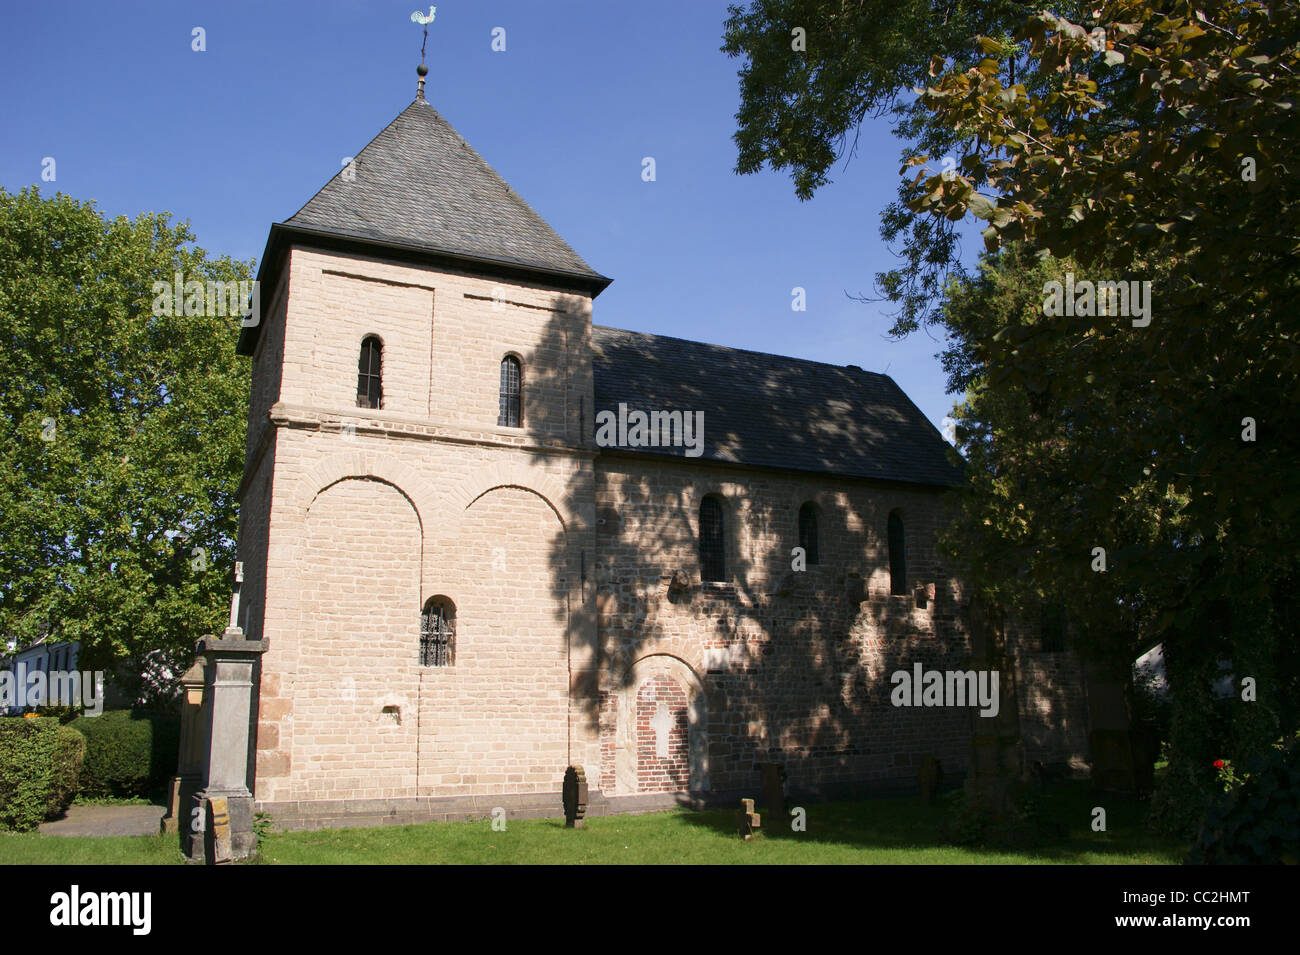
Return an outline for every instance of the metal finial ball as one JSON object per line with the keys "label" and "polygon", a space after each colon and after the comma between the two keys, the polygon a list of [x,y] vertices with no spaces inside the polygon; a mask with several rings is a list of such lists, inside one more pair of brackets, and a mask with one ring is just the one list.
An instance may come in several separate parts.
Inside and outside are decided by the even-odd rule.
{"label": "metal finial ball", "polygon": [[428,67],[423,62],[417,66],[417,75],[424,78],[428,73]]}

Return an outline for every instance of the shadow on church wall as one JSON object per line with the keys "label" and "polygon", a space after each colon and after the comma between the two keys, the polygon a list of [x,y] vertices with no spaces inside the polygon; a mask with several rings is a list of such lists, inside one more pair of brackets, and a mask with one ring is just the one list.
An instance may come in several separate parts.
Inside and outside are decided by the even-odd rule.
{"label": "shadow on church wall", "polygon": [[[782,762],[794,791],[838,783],[914,786],[921,759],[934,755],[949,771],[962,769],[967,758],[970,710],[951,707],[896,707],[890,703],[890,675],[901,669],[961,669],[969,651],[957,608],[961,597],[934,545],[945,514],[935,492],[895,483],[844,480],[817,474],[731,467],[712,461],[596,447],[593,393],[584,378],[570,323],[552,319],[536,354],[570,356],[570,362],[531,362],[525,373],[525,391],[567,397],[574,446],[601,457],[575,472],[567,490],[578,509],[594,517],[594,527],[571,527],[551,542],[551,569],[569,597],[569,627],[584,617],[574,607],[596,612],[600,672],[579,696],[580,731],[599,735],[600,787],[606,792],[627,792],[660,766],[646,726],[628,727],[618,699],[639,681],[637,662],[662,655],[682,661],[702,686],[705,727],[676,712],[668,763],[682,756],[676,734],[705,733],[704,767],[690,766],[692,781],[713,792],[757,788],[756,762]],[[704,411],[705,444],[768,460],[783,447],[806,467],[835,455],[829,426],[873,451],[882,449],[880,420],[845,424],[846,409],[831,402],[813,419],[828,429],[816,440],[808,431],[764,434],[762,429],[788,427],[795,416],[780,405],[796,386],[779,371],[757,383],[745,353],[709,349],[710,381],[690,380],[689,369],[670,367],[673,350],[644,356],[643,365],[666,382],[665,402],[642,410]],[[702,583],[698,544],[700,500],[707,494],[718,494],[724,503],[726,581]],[[886,518],[896,508],[905,516],[908,553],[907,593],[890,595]],[[792,571],[800,504],[811,499],[817,505],[820,563]],[[612,402],[645,394],[645,383],[604,377],[600,391]],[[554,420],[525,413],[525,431],[538,442],[554,438]],[[719,402],[719,391],[736,395],[732,408]],[[917,585],[933,585],[918,608]],[[554,307],[564,313],[572,304],[558,296]],[[829,375],[855,373],[821,365]]]}

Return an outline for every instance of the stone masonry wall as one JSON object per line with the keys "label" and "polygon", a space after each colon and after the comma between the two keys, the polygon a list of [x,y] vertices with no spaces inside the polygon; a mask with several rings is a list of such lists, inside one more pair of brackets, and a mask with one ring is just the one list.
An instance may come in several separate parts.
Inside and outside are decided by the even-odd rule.
{"label": "stone masonry wall", "polygon": [[[783,761],[794,787],[849,781],[881,782],[913,781],[920,759],[931,754],[953,769],[964,768],[968,746],[967,710],[891,706],[889,675],[920,660],[928,668],[959,668],[968,648],[957,614],[960,591],[934,549],[944,504],[936,492],[817,477],[786,476],[694,463],[609,455],[597,460],[598,622],[604,660],[601,712],[601,786],[608,791],[630,791],[617,772],[621,735],[614,698],[636,679],[637,661],[668,654],[683,661],[704,685],[707,745],[703,747],[710,789],[753,786],[755,761]],[[724,498],[727,582],[701,584],[697,545],[699,501],[708,493]],[[797,514],[803,502],[814,501],[819,511],[820,563],[799,574],[791,572],[791,548],[798,543]],[[896,508],[904,518],[908,595],[892,597],[885,543],[888,514]],[[858,605],[845,594],[860,575],[867,599]],[[677,571],[684,572],[690,587],[674,593],[668,580]],[[914,590],[924,586],[927,606],[919,609]]]}
{"label": "stone masonry wall", "polygon": [[[597,738],[570,714],[570,686],[595,685],[594,675],[594,587],[583,588],[582,568],[592,553],[592,452],[579,443],[583,413],[590,421],[589,299],[556,290],[294,248],[289,257],[290,290],[280,329],[264,328],[259,354],[283,344],[283,375],[275,402],[251,408],[250,431],[272,428],[261,472],[247,480],[243,502],[250,554],[265,526],[266,557],[245,587],[270,648],[263,657],[256,743],[256,798],[277,810],[307,800],[349,804],[456,795],[554,792],[568,762],[597,763]],[[456,657],[449,667],[422,666],[419,661],[420,611],[433,596],[447,597],[455,607]],[[382,409],[356,407],[357,362],[361,339],[370,333],[384,340]],[[500,359],[508,353],[521,357],[525,375],[524,426],[496,426]]]}
{"label": "stone masonry wall", "polygon": [[[593,448],[589,298],[551,288],[296,248],[287,256],[288,294],[266,317],[255,365],[240,540],[248,635],[270,641],[261,665],[254,788],[259,805],[276,809],[325,802],[351,811],[397,800],[508,796],[525,800],[558,791],[565,765],[583,764],[592,783],[611,795],[753,787],[756,761],[780,760],[796,788],[848,783],[907,786],[926,755],[957,771],[966,765],[970,713],[966,709],[892,707],[890,675],[901,668],[961,669],[969,647],[959,616],[962,588],[934,549],[947,505],[936,490],[605,452]],[[1070,663],[1020,656],[1021,715],[1045,725],[1026,734],[1036,753],[1065,752],[1077,746],[1078,707],[1052,708]],[[697,549],[699,503],[709,493],[724,503],[727,580],[702,584]],[[421,609],[435,596],[454,605],[455,659],[451,667],[422,666],[418,658]],[[357,359],[362,338],[373,333],[383,340],[383,408],[356,407]],[[524,364],[524,427],[497,427],[500,360],[511,353]],[[821,561],[800,574],[790,571],[799,507],[809,500],[818,510]],[[891,595],[885,527],[893,509],[904,518],[907,560],[906,595]],[[659,732],[668,733],[668,756],[657,753]],[[1065,711],[1066,729],[1050,728]],[[668,586],[680,570],[685,587]]]}

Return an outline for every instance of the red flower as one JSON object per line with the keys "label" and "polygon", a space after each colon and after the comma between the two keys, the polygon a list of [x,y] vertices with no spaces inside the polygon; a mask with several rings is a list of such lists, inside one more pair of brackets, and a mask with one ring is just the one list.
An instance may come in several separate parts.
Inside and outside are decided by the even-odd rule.
{"label": "red flower", "polygon": [[1220,759],[1219,760],[1215,760],[1213,765],[1217,769],[1221,770],[1224,768],[1225,764],[1224,760]]}

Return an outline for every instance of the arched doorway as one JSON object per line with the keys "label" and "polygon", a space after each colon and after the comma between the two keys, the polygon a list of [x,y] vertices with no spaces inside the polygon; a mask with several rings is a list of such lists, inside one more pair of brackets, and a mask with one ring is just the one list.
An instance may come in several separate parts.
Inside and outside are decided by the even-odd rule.
{"label": "arched doorway", "polygon": [[664,654],[655,654],[636,660],[618,695],[615,764],[615,794],[697,791],[708,790],[708,735],[707,700],[702,682],[693,669],[679,658]]}

